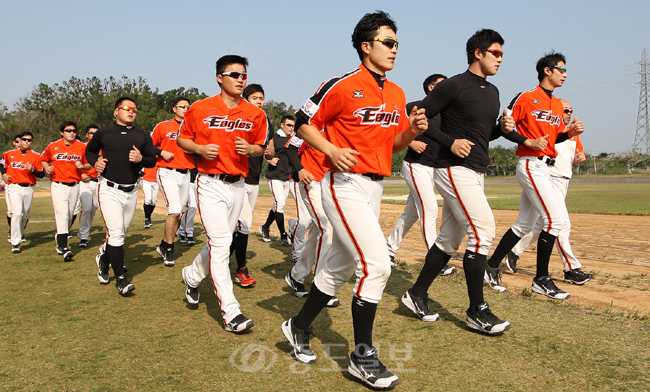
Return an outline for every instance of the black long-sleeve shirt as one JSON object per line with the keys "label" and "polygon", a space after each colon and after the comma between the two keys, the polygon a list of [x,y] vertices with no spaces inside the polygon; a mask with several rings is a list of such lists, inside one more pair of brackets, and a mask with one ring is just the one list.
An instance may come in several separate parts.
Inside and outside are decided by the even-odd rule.
{"label": "black long-sleeve shirt", "polygon": [[[489,141],[494,140],[501,136],[505,136],[509,140],[522,144],[527,138],[513,132],[506,134],[501,132],[500,126],[497,122],[500,110],[499,94],[498,89],[484,78],[472,73],[468,70],[464,73],[442,81],[435,88],[418,106],[425,109],[428,119],[441,113],[441,130],[434,130],[432,137],[442,146],[433,167],[444,168],[455,166],[462,166],[483,173],[490,161],[488,151]],[[468,156],[461,158],[452,153],[450,149],[456,139],[466,139],[474,143]]]}
{"label": "black long-sleeve shirt", "polygon": [[[428,145],[422,153],[418,153],[409,146],[404,160],[410,163],[417,163],[429,167],[433,167],[439,151],[439,145],[432,136],[435,132],[440,131],[441,125],[441,116],[438,114],[428,120],[428,129],[423,134],[415,136],[414,140],[426,143]],[[420,107],[420,101],[408,103],[406,107],[406,112],[410,113],[413,107],[416,106]]]}
{"label": "black long-sleeve shirt", "polygon": [[[107,160],[105,169],[101,174],[104,178],[119,184],[135,184],[138,179],[138,174],[142,166],[149,168],[156,166],[156,153],[150,135],[141,129],[113,124],[113,125],[99,129],[87,146],[86,151],[86,158],[89,163],[94,166],[98,159],[101,150],[102,156]],[[129,154],[135,145],[142,155],[142,160],[138,163],[129,162]]]}

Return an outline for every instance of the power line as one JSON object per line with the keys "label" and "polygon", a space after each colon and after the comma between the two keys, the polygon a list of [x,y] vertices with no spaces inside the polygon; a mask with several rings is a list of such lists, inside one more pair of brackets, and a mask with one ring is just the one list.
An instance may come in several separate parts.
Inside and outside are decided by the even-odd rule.
{"label": "power line", "polygon": [[637,64],[640,66],[640,70],[639,74],[641,79],[639,83],[640,87],[639,105],[638,110],[636,132],[632,151],[644,153],[650,153],[650,118],[648,114],[648,67],[649,63],[648,58],[648,51],[644,48],[641,54],[641,61]]}

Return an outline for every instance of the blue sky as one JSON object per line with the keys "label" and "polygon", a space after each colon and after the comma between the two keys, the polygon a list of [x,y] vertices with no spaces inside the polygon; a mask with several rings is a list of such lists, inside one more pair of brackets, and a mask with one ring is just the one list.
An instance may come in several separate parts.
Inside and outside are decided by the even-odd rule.
{"label": "blue sky", "polygon": [[570,101],[578,118],[585,123],[583,142],[589,153],[630,151],[635,135],[639,97],[638,74],[641,49],[650,47],[650,1],[490,1],[338,1],[321,2],[297,1],[143,1],[119,2],[61,1],[0,1],[0,33],[3,39],[0,61],[0,101],[10,107],[40,83],[60,83],[72,77],[144,77],[152,87],[162,91],[179,87],[195,87],[210,95],[219,93],[213,64],[224,54],[240,54],[249,58],[249,83],[260,83],[265,87],[267,98],[297,107],[314,92],[321,82],[354,68],[360,62],[350,42],[351,31],[364,13],[380,9],[390,13],[397,23],[400,45],[395,68],[387,77],[403,87],[408,101],[422,98],[422,80],[433,72],[454,76],[467,68],[464,46],[467,39],[479,28],[494,28],[505,38],[504,61],[497,76],[488,79],[500,89],[502,108],[518,92],[534,88],[537,82],[534,67],[538,58],[552,49],[567,55],[568,79],[555,95]]}

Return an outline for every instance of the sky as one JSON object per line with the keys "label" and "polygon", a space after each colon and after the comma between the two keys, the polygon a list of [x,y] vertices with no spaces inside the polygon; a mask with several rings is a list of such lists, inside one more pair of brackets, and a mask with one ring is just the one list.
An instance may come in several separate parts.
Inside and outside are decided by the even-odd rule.
{"label": "sky", "polygon": [[[366,12],[387,11],[397,23],[399,47],[395,68],[386,75],[404,90],[408,102],[423,98],[422,80],[430,74],[441,73],[451,77],[467,69],[465,42],[477,29],[492,28],[504,37],[504,60],[497,75],[488,79],[499,88],[503,109],[518,92],[533,89],[537,84],[535,62],[550,50],[562,52],[567,58],[568,79],[555,95],[570,102],[578,119],[584,122],[585,132],[581,138],[587,152],[594,154],[630,151],[635,139],[640,90],[639,64],[642,48],[650,48],[650,1],[528,1],[476,1],[460,0],[444,2],[426,0],[392,1],[230,1],[213,0],[104,2],[94,1],[0,1],[0,34],[3,38],[0,60],[0,101],[10,108],[39,84],[59,84],[71,78],[144,77],[152,88],[164,91],[180,87],[195,87],[209,95],[220,93],[215,78],[215,61],[224,54],[238,54],[249,58],[248,83],[263,84],[267,99],[298,107],[313,94],[323,81],[355,68],[360,62],[351,43],[351,34],[357,22]],[[505,140],[497,144],[510,146]]]}

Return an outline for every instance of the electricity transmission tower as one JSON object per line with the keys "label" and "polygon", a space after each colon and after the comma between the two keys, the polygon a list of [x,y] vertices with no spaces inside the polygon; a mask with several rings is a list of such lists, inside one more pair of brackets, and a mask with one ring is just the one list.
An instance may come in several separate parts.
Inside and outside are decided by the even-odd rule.
{"label": "electricity transmission tower", "polygon": [[648,73],[650,70],[648,53],[647,49],[643,49],[641,55],[641,60],[638,64],[640,67],[640,92],[636,131],[633,147],[633,152],[650,153],[650,121],[648,103]]}

